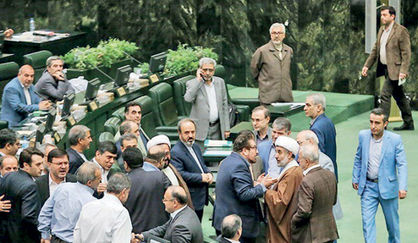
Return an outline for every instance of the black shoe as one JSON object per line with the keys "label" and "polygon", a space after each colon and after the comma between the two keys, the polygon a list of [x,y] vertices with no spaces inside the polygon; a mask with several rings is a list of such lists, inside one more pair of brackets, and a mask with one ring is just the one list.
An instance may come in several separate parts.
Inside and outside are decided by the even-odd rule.
{"label": "black shoe", "polygon": [[402,126],[398,127],[396,127],[392,130],[398,131],[403,130],[414,130],[414,123],[408,123],[410,124],[404,123],[403,122]]}

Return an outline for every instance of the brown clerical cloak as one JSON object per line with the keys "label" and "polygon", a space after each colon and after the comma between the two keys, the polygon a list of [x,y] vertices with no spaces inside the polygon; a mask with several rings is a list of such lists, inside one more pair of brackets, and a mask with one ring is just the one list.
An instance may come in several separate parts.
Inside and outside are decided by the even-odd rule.
{"label": "brown clerical cloak", "polygon": [[272,189],[267,190],[265,196],[265,201],[267,205],[268,224],[267,237],[268,242],[272,243],[291,242],[291,219],[297,208],[297,200],[296,195],[303,177],[302,169],[297,165],[286,170],[279,180]]}

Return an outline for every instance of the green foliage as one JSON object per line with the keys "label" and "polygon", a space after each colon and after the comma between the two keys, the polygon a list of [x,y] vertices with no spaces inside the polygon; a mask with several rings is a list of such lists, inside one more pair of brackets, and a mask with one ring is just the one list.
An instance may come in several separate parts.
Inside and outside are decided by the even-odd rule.
{"label": "green foliage", "polygon": [[164,73],[169,76],[173,76],[176,75],[195,70],[198,68],[198,63],[201,57],[208,57],[218,60],[218,55],[210,48],[205,48],[198,46],[194,47],[190,47],[186,44],[179,44],[177,50],[168,50],[167,58],[167,62],[166,64]]}
{"label": "green foliage", "polygon": [[74,68],[84,70],[93,68],[99,66],[111,67],[113,63],[123,60],[134,54],[139,49],[134,43],[116,39],[110,39],[106,41],[101,41],[96,48],[87,47],[75,48],[68,52],[63,58],[64,62],[69,65],[70,68]]}

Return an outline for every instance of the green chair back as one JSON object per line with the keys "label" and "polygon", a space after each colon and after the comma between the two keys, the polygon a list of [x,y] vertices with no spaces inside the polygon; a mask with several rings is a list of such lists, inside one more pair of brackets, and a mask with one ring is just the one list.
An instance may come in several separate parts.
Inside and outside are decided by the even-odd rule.
{"label": "green chair back", "polygon": [[113,117],[117,117],[118,118],[122,121],[125,120],[125,116],[124,113],[125,107],[122,107],[118,109],[114,112],[113,112],[111,116]]}
{"label": "green chair back", "polygon": [[150,138],[154,137],[156,134],[157,136],[156,127],[159,124],[156,124],[156,113],[155,115],[156,110],[154,109],[153,100],[148,96],[142,96],[135,100],[135,101],[139,103],[141,105],[142,111],[141,109],[142,114],[141,123],[141,127]]}
{"label": "green chair back", "polygon": [[104,128],[105,132],[108,132],[114,135],[119,131],[119,127],[121,123],[121,120],[119,118],[115,117],[110,117],[104,124]]}
{"label": "green chair back", "polygon": [[161,83],[149,89],[149,97],[153,100],[155,109],[161,122],[161,125],[166,126],[174,126],[178,123],[178,118],[176,106],[173,95],[173,89],[169,84],[165,83]]}
{"label": "green chair back", "polygon": [[19,66],[17,63],[13,62],[6,62],[8,63],[4,63],[0,64],[0,93],[2,96],[4,88],[9,81],[17,76],[19,68]]}
{"label": "green chair back", "polygon": [[190,114],[191,107],[191,103],[185,101],[184,99],[184,95],[186,91],[186,83],[190,80],[196,77],[194,76],[191,75],[178,79],[173,82],[174,96],[174,100],[178,111],[178,115],[188,117]]}
{"label": "green chair back", "polygon": [[24,55],[23,57],[24,59],[24,64],[26,64],[30,65],[34,68],[35,72],[35,76],[34,83],[36,83],[39,79],[46,68],[46,61],[52,54],[51,52],[46,50],[41,50],[43,51],[40,51]]}

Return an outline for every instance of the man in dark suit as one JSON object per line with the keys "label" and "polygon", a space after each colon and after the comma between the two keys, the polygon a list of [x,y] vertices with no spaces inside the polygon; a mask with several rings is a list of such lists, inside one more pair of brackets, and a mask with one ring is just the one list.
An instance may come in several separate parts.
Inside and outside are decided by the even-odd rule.
{"label": "man in dark suit", "polygon": [[171,162],[174,166],[178,170],[185,181],[189,189],[193,203],[194,209],[200,221],[202,220],[204,206],[208,204],[208,185],[213,182],[213,177],[209,170],[205,164],[199,146],[195,142],[195,138],[196,126],[194,121],[188,118],[186,118],[179,121],[178,126],[178,130],[180,141],[171,149],[172,160]]}
{"label": "man in dark suit", "polygon": [[67,148],[66,152],[67,152],[69,159],[69,173],[76,174],[77,169],[85,162],[88,161],[83,152],[89,148],[92,141],[91,133],[89,128],[83,125],[76,125],[71,128],[68,134],[68,141],[70,145],[70,148]]}
{"label": "man in dark suit", "polygon": [[337,200],[337,186],[334,174],[327,170],[322,168],[319,164],[319,151],[317,147],[311,144],[307,144],[300,147],[298,159],[303,171],[304,177],[299,188],[298,194],[297,211],[292,217],[291,226],[292,242],[304,243],[319,242],[332,242],[339,238],[337,228],[332,209]]}
{"label": "man in dark suit", "polygon": [[325,115],[326,101],[325,96],[319,93],[315,93],[306,97],[305,105],[304,110],[307,117],[311,118],[310,128],[317,136],[319,140],[319,149],[331,159],[333,163],[335,175],[338,183],[338,170],[336,160],[336,132],[335,127],[332,121]]}
{"label": "man in dark suit", "polygon": [[[145,156],[147,152],[146,148],[149,138],[146,134],[141,127],[142,111],[141,105],[137,102],[133,101],[128,103],[125,107],[125,111],[124,115],[125,117],[125,121],[132,121],[138,124],[139,130],[138,128],[139,132],[134,126],[132,130],[134,134],[138,134],[138,147],[143,155],[144,156]],[[121,130],[115,134],[114,140],[118,141],[121,135],[123,135]]]}
{"label": "man in dark suit", "polygon": [[391,101],[391,97],[392,95],[401,111],[403,120],[404,121],[403,125],[393,129],[396,130],[414,130],[414,125],[409,102],[406,97],[403,89],[402,82],[408,75],[408,70],[410,65],[411,53],[410,37],[407,29],[403,26],[395,22],[396,12],[392,6],[384,6],[380,9],[381,13],[381,21],[382,25],[379,30],[376,43],[364,65],[362,71],[362,75],[367,76],[368,69],[377,61],[377,70],[376,77],[385,75],[386,79],[381,92],[381,102],[380,107],[384,109],[386,117],[389,117]]}
{"label": "man in dark suit", "polygon": [[234,152],[225,159],[220,165],[216,183],[216,197],[213,216],[213,223],[218,235],[220,234],[222,221],[227,215],[236,214],[241,217],[243,224],[242,236],[239,242],[248,243],[254,242],[259,233],[259,225],[262,218],[262,214],[259,199],[263,197],[267,188],[277,181],[263,175],[260,176],[256,182],[253,181],[250,163],[255,163],[257,154],[258,154],[254,135],[251,131],[243,130],[234,141],[233,150]]}
{"label": "man in dark suit", "polygon": [[164,194],[164,192],[171,184],[167,177],[160,171],[146,171],[142,170],[143,160],[142,154],[138,148],[127,148],[122,154],[125,163],[124,165],[130,179],[131,179],[132,185],[128,198],[125,205],[129,212],[133,227],[133,232],[142,232],[164,224],[169,218],[167,214],[164,210],[164,206],[162,201]]}
{"label": "man in dark suit", "polygon": [[[3,178],[6,174],[11,172],[18,171],[18,167],[19,169],[17,158],[14,156],[6,155],[1,157],[0,158],[0,178]],[[1,180],[0,182],[1,184]]]}
{"label": "man in dark suit", "polygon": [[[136,136],[138,138],[136,139],[137,141],[140,136],[140,134],[139,125],[135,122],[128,120],[126,120],[122,122],[119,129],[120,135],[121,136],[120,138],[116,140],[115,144],[117,148],[117,156],[118,160],[120,158],[123,151],[122,150],[122,142],[121,140],[123,135],[128,134],[132,134]],[[122,159],[122,165],[121,165],[123,168],[123,161]]]}
{"label": "man in dark suit", "polygon": [[16,134],[13,130],[6,128],[0,130],[0,156],[4,156],[7,155],[11,156],[15,156],[17,152],[20,147],[20,139],[16,137],[18,136]]}
{"label": "man in dark suit", "polygon": [[50,172],[46,174],[37,178],[36,182],[41,201],[41,205],[43,205],[50,195],[54,192],[56,188],[60,183],[71,182],[76,182],[77,180],[76,176],[68,173],[69,167],[69,163],[68,156],[66,152],[58,148],[56,148],[49,152],[47,160],[49,171]]}
{"label": "man in dark suit", "polygon": [[38,95],[46,99],[48,99],[54,102],[57,101],[61,101],[66,94],[74,93],[74,89],[66,78],[63,72],[64,61],[60,57],[56,56],[52,56],[47,59],[46,64],[47,65],[46,69],[35,85],[35,89]]}
{"label": "man in dark suit", "polygon": [[28,114],[38,110],[48,110],[52,104],[47,100],[41,101],[39,97],[35,94],[33,85],[32,84],[34,80],[34,69],[29,65],[23,65],[19,70],[18,76],[10,81],[5,87],[3,91],[1,113],[0,120],[4,120],[8,121],[10,127],[18,125],[18,123],[25,119],[28,115]]}
{"label": "man in dark suit", "polygon": [[40,235],[36,228],[38,223],[37,218],[41,207],[40,200],[34,178],[39,177],[41,174],[43,161],[43,154],[37,148],[29,148],[22,151],[20,155],[19,162],[20,169],[16,172],[9,173],[4,177],[0,186],[0,195],[6,194],[5,199],[10,200],[12,207],[10,212],[1,216],[1,227],[2,231],[0,236],[1,242],[11,242],[15,243],[26,242],[40,242]]}
{"label": "man in dark suit", "polygon": [[203,237],[202,228],[197,216],[193,210],[187,206],[187,197],[183,188],[179,186],[170,186],[165,192],[163,201],[165,206],[165,210],[170,214],[170,219],[164,224],[154,228],[137,236],[143,241],[146,241],[151,235],[163,238],[174,243],[180,242],[189,243],[203,243]]}
{"label": "man in dark suit", "polygon": [[242,222],[241,218],[237,215],[236,214],[232,214],[232,215],[227,216],[223,219],[221,227],[221,235],[216,240],[220,243],[224,243],[239,242],[242,232]]}

